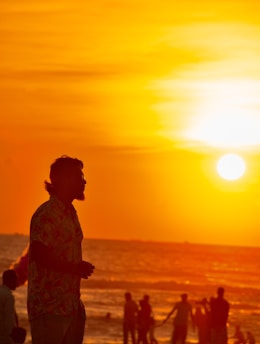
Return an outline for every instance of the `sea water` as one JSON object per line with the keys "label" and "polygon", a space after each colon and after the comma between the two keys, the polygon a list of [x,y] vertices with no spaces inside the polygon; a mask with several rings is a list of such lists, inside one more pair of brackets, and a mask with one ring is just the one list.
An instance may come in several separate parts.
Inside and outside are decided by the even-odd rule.
{"label": "sea water", "polygon": [[[122,324],[124,297],[125,291],[130,291],[137,302],[146,294],[150,294],[150,300],[157,326],[161,323],[176,302],[180,300],[180,294],[186,292],[194,309],[204,297],[209,298],[216,295],[216,289],[220,286],[225,287],[225,297],[230,303],[229,325],[228,330],[231,344],[235,325],[240,324],[242,331],[252,331],[256,338],[256,342],[260,342],[260,248],[205,245],[186,243],[176,243],[83,239],[83,257],[95,265],[95,273],[87,280],[83,280],[81,286],[81,295],[86,308],[87,318],[84,343],[93,344],[111,344],[122,343]],[[0,235],[0,267],[1,271],[9,267],[21,254],[28,243],[28,237],[21,235]],[[25,285],[20,287],[14,292],[19,320],[21,325],[27,328],[28,334],[26,343],[30,343],[30,332],[28,322],[26,306],[26,299],[27,287]],[[156,328],[155,335],[159,343],[169,343],[172,330],[172,318],[164,325]],[[197,332],[190,326],[187,340],[190,342],[197,342]],[[106,318],[109,312],[111,317]]]}

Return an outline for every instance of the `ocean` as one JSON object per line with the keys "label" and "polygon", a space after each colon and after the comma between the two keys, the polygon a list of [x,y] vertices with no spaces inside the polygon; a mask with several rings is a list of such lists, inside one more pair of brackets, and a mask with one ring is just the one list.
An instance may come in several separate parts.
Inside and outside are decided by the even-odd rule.
{"label": "ocean", "polygon": [[[82,299],[86,307],[87,319],[84,342],[88,344],[111,344],[122,343],[122,322],[124,298],[124,293],[129,290],[137,302],[146,294],[150,294],[150,302],[152,306],[156,324],[160,324],[173,307],[176,302],[180,300],[180,294],[186,291],[194,309],[204,297],[209,298],[216,295],[217,288],[222,285],[225,289],[225,297],[230,303],[229,328],[229,343],[233,343],[232,337],[236,324],[240,325],[243,332],[250,331],[256,336],[256,342],[260,343],[260,248],[205,245],[186,243],[177,243],[84,239],[83,244],[83,257],[95,265],[95,272],[92,277],[87,280],[82,281],[81,289]],[[28,243],[28,236],[13,234],[15,235],[0,235],[0,267],[2,271],[9,267],[22,253]],[[27,286],[18,287],[14,293],[20,325],[26,327],[28,333],[26,343],[30,344],[30,332],[27,318],[26,303]],[[155,335],[159,343],[169,343],[172,330],[172,322],[170,318],[166,324],[155,329]],[[190,327],[187,340],[191,343],[197,343],[197,332]],[[105,317],[110,312],[110,318]]]}

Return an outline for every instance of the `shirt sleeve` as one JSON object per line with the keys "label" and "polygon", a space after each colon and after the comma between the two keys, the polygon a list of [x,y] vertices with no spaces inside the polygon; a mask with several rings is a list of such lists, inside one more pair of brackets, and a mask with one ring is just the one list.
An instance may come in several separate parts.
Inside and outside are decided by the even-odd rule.
{"label": "shirt sleeve", "polygon": [[34,214],[31,220],[30,231],[30,241],[38,241],[49,247],[52,247],[53,241],[55,237],[54,215],[47,209],[49,208],[41,208]]}

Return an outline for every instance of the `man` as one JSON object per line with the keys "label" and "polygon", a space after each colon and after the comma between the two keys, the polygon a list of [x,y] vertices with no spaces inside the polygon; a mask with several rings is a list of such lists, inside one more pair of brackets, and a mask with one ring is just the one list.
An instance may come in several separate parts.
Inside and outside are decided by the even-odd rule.
{"label": "man", "polygon": [[188,330],[188,322],[189,316],[191,317],[193,328],[195,328],[194,315],[193,317],[192,307],[190,303],[188,301],[188,295],[185,293],[181,295],[181,301],[176,303],[175,305],[162,324],[164,324],[170,317],[175,311],[176,313],[173,323],[174,327],[172,337],[172,344],[176,344],[179,340],[181,344],[185,344],[186,339]]}
{"label": "man", "polygon": [[151,325],[152,312],[152,308],[149,302],[150,298],[149,295],[145,294],[143,298],[139,302],[140,307],[138,313],[138,343],[147,344],[148,344],[148,340],[147,335],[150,329]]}
{"label": "man", "polygon": [[128,334],[130,333],[132,341],[132,344],[136,343],[135,333],[136,327],[136,320],[138,309],[138,307],[136,303],[132,298],[132,296],[130,292],[126,292],[125,294],[124,315],[123,324],[123,328],[124,344],[128,344]]}
{"label": "man", "polygon": [[12,337],[11,339],[12,332],[17,323],[15,308],[15,301],[13,296],[12,291],[16,289],[17,282],[17,278],[16,274],[14,270],[7,270],[3,272],[2,279],[2,284],[0,287],[0,344],[13,344]]}
{"label": "man", "polygon": [[230,305],[229,305],[228,301],[224,299],[224,288],[220,287],[217,290],[217,297],[215,298],[211,298],[210,303],[210,311],[211,339],[211,344],[227,344],[228,340],[227,329],[227,323],[229,312]]}
{"label": "man", "polygon": [[82,344],[86,319],[84,307],[80,299],[80,278],[86,279],[93,273],[94,265],[82,260],[82,253],[81,244],[83,236],[75,208],[72,204],[73,200],[85,200],[84,191],[86,183],[83,172],[83,164],[80,160],[66,156],[62,156],[51,165],[50,172],[50,183],[45,181],[45,187],[50,196],[49,200],[41,205],[32,216],[30,230],[29,266],[28,273],[28,312],[31,330],[32,344]]}

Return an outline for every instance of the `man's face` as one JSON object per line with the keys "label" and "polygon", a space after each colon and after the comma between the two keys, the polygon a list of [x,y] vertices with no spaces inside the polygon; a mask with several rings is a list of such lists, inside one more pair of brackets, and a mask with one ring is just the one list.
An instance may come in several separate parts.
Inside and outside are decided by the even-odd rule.
{"label": "man's face", "polygon": [[17,286],[17,277],[14,273],[8,280],[6,283],[11,290],[15,290]]}
{"label": "man's face", "polygon": [[14,278],[11,283],[10,288],[11,290],[15,290],[17,286],[17,277],[14,277]]}
{"label": "man's face", "polygon": [[74,199],[80,200],[84,200],[85,198],[84,192],[85,188],[86,182],[83,172],[80,168],[79,168],[72,171],[69,178],[69,186],[71,197]]}

